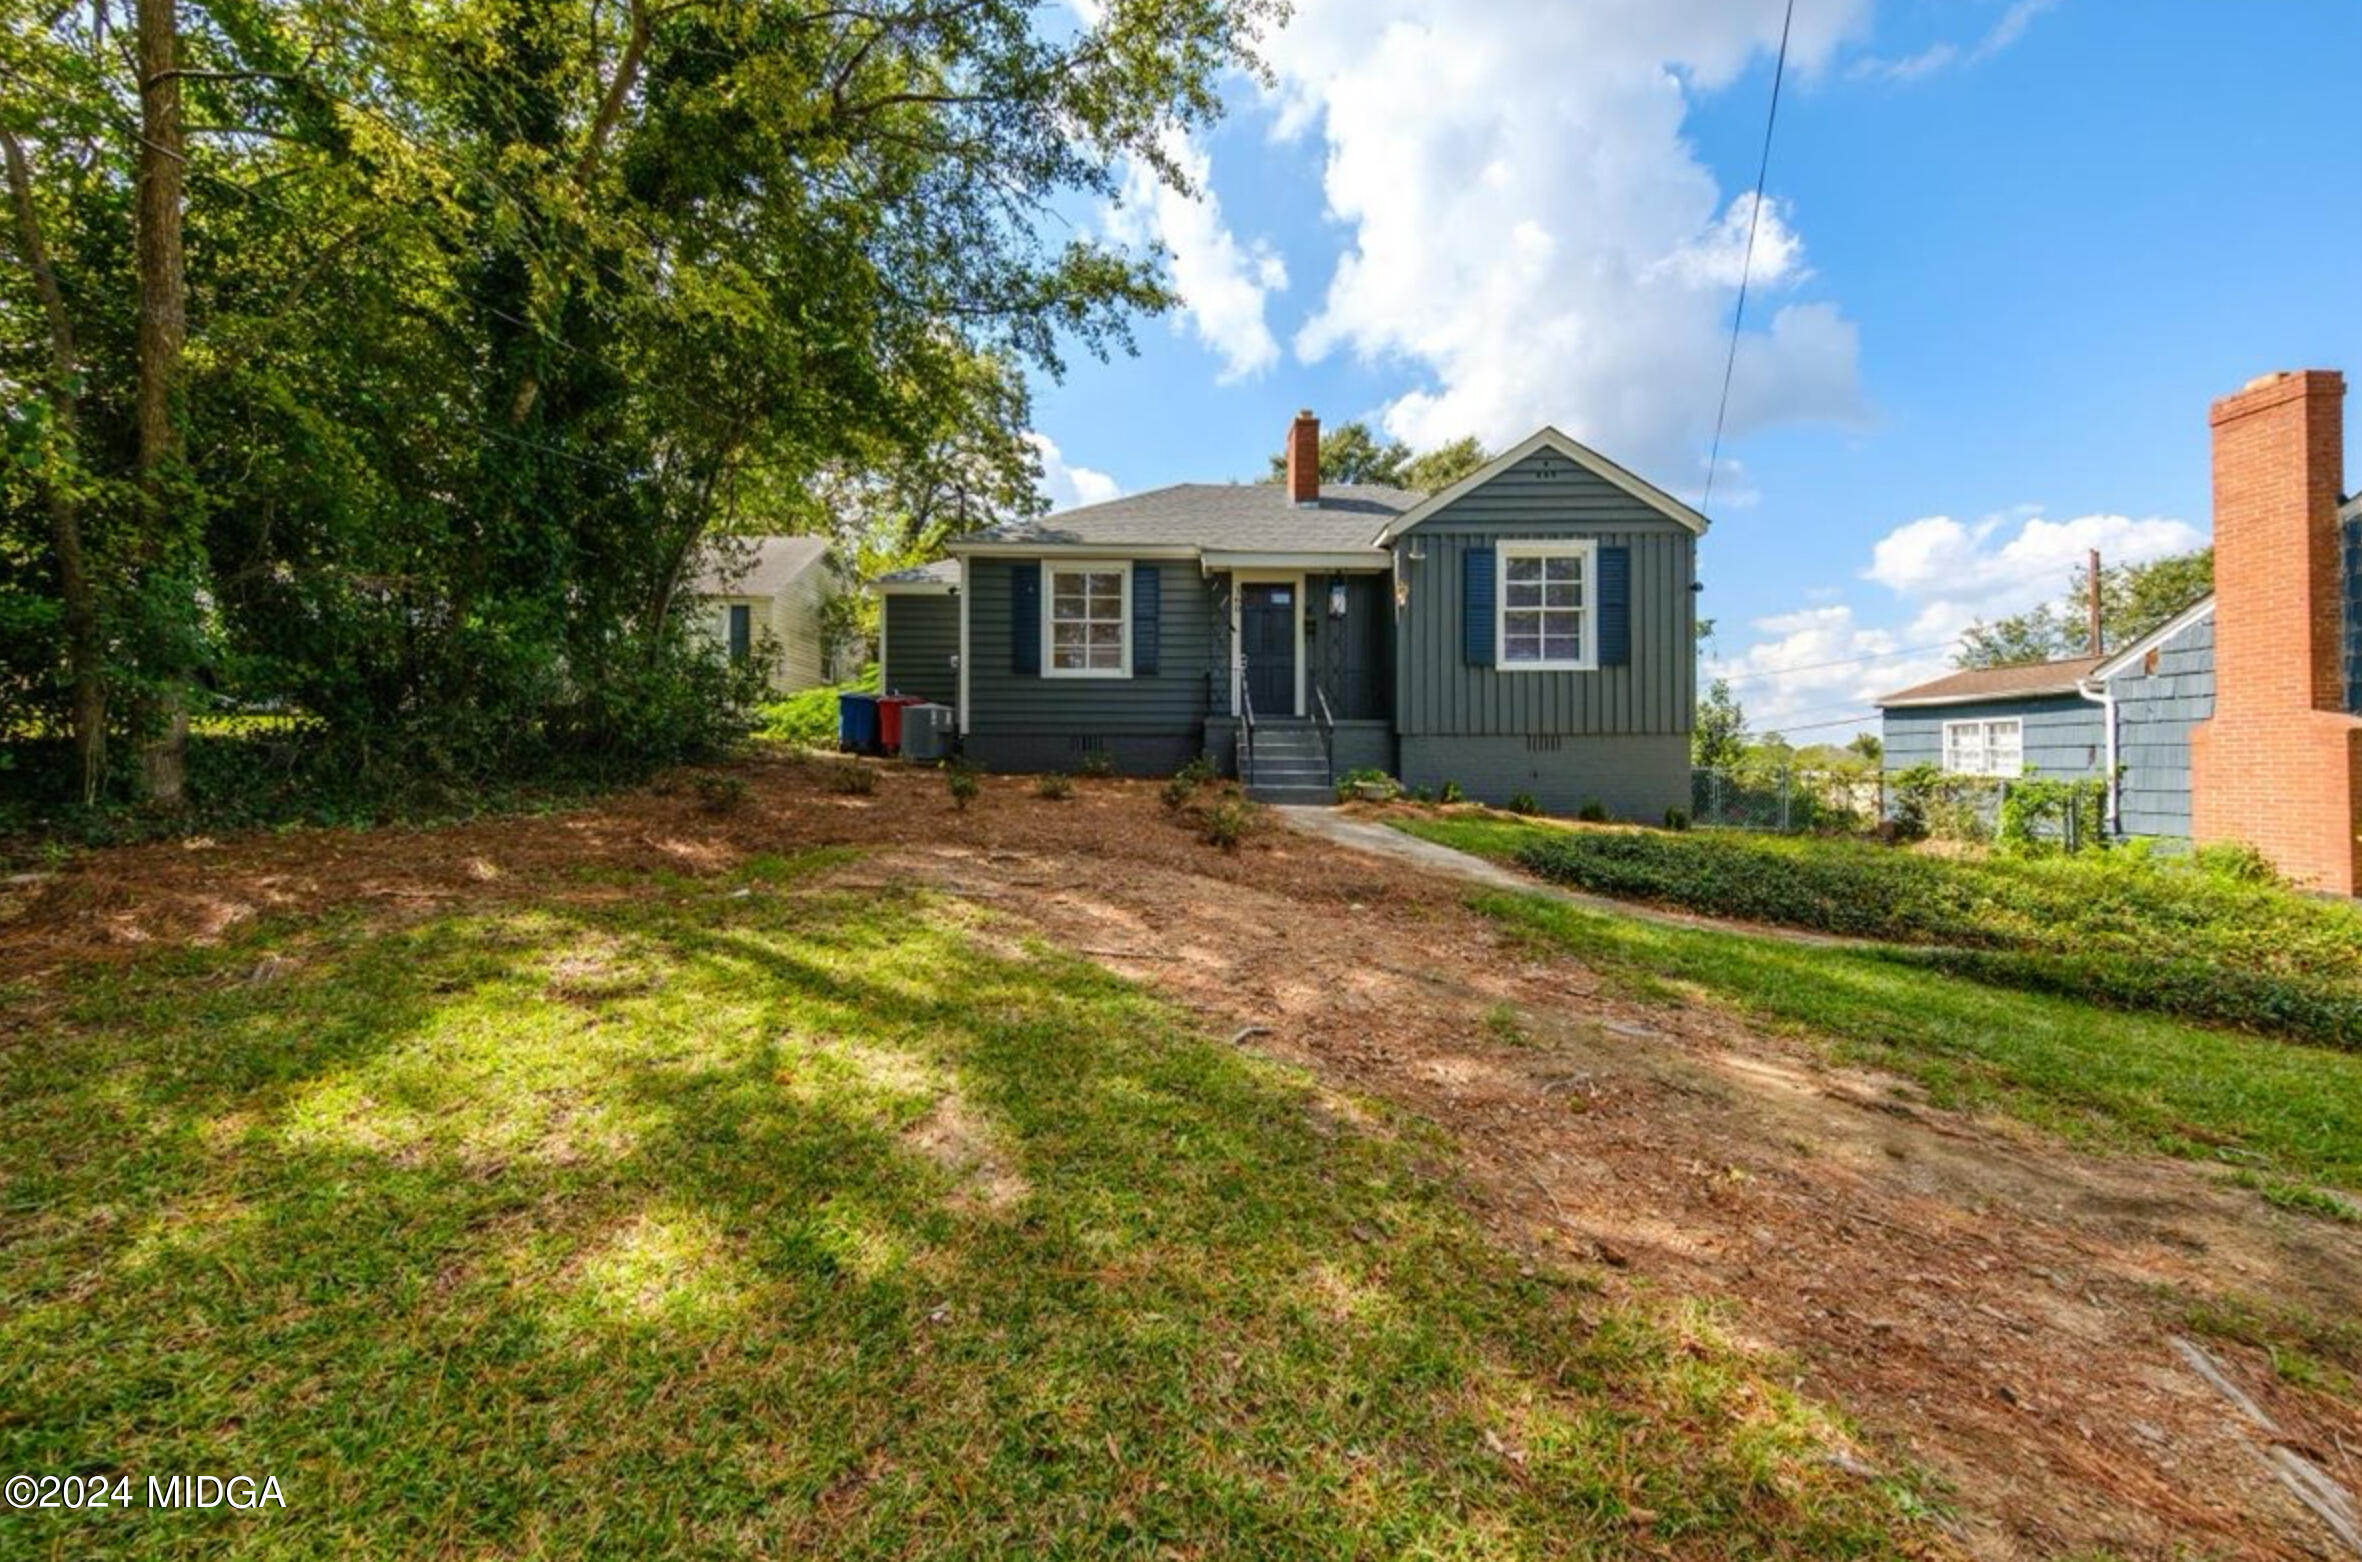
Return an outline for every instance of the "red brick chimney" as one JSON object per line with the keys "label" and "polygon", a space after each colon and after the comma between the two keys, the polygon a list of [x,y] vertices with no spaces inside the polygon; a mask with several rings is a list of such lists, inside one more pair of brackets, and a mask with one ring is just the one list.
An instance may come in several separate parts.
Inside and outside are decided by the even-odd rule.
{"label": "red brick chimney", "polygon": [[2192,731],[2193,835],[2198,842],[2237,841],[2256,846],[2294,882],[2350,896],[2362,891],[2362,720],[2342,713],[2340,564],[2336,516],[2342,490],[2343,377],[2332,370],[2267,375],[2214,404],[2215,701],[2213,718]]}
{"label": "red brick chimney", "polygon": [[1318,505],[1321,482],[1319,451],[1320,430],[1319,419],[1307,408],[1296,415],[1289,428],[1285,450],[1287,488],[1291,503],[1300,506]]}

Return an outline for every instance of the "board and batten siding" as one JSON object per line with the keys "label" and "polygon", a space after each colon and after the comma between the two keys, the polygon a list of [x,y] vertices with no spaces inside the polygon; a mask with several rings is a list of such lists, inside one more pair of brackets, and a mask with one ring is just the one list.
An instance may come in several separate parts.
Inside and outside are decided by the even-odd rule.
{"label": "board and batten siding", "polygon": [[[1397,729],[1405,738],[1565,736],[1687,736],[1695,708],[1695,536],[1617,486],[1562,456],[1544,450],[1506,470],[1400,536],[1396,550],[1409,601],[1398,619],[1395,677]],[[1630,550],[1630,662],[1587,672],[1521,672],[1468,664],[1465,653],[1462,582],[1467,551],[1515,541],[1574,539]]]}
{"label": "board and batten siding", "polygon": [[2211,617],[2199,620],[2155,648],[2156,671],[2135,664],[2112,679],[2118,728],[2118,829],[2121,834],[2188,838],[2191,828],[2190,731],[2212,717],[2214,705],[2214,627]]}
{"label": "board and batten siding", "polygon": [[[968,753],[991,770],[1073,769],[1091,749],[1103,749],[1120,769],[1134,773],[1167,773],[1199,752],[1210,707],[1214,604],[1206,581],[1195,560],[1155,561],[1160,581],[1159,671],[1125,678],[1064,678],[1014,672],[1012,651],[1012,566],[1049,568],[1043,560],[977,557],[968,562],[970,651]],[[1092,559],[1119,559],[1119,549]]]}
{"label": "board and batten siding", "polygon": [[956,661],[958,650],[958,599],[953,595],[938,593],[887,592],[880,599],[884,646],[881,687],[885,692],[917,695],[938,704],[956,707],[959,687]]}
{"label": "board and batten siding", "polygon": [[1883,767],[1891,772],[1923,763],[1941,767],[1943,760],[1943,727],[1946,722],[2016,718],[2022,722],[2024,774],[2049,779],[2080,779],[2105,775],[2105,721],[2102,706],[2074,694],[1887,709],[1883,716]]}

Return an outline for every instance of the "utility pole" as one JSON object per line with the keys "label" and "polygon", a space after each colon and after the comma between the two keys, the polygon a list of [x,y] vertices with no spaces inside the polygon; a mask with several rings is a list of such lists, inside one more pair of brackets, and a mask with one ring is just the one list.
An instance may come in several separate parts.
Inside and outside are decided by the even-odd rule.
{"label": "utility pole", "polygon": [[2088,553],[2088,653],[2093,656],[2104,655],[2102,599],[2102,564],[2100,551],[2094,547]]}

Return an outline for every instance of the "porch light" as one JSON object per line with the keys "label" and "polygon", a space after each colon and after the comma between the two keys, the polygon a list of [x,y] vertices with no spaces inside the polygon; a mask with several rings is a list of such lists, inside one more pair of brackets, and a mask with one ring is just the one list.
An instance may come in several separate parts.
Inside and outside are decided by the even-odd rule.
{"label": "porch light", "polygon": [[1346,585],[1341,577],[1333,577],[1329,587],[1328,602],[1328,614],[1333,619],[1343,619],[1348,613],[1348,595]]}

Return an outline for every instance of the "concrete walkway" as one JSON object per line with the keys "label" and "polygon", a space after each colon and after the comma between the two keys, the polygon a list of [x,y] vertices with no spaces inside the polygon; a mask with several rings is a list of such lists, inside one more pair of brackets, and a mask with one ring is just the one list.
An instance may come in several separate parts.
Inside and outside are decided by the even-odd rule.
{"label": "concrete walkway", "polygon": [[1481,857],[1408,834],[1387,825],[1344,815],[1331,807],[1283,806],[1271,810],[1288,828],[1348,848],[1391,859],[1496,890],[1543,897],[1586,910],[1690,930],[1736,933],[1822,948],[1878,948],[1874,941],[1846,938],[1760,924],[1736,922],[1593,895],[1554,885]]}

